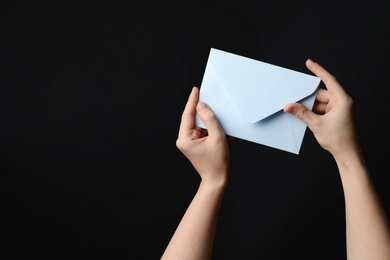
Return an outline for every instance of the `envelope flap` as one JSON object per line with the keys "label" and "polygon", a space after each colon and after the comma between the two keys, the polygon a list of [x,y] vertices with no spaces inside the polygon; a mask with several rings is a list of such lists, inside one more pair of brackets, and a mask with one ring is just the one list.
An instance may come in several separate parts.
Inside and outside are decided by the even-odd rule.
{"label": "envelope flap", "polygon": [[221,85],[223,85],[245,120],[251,123],[257,122],[281,110],[286,104],[299,101],[315,92],[320,82],[319,78],[314,76],[270,64],[256,60],[212,48],[210,52],[208,63],[215,72]]}

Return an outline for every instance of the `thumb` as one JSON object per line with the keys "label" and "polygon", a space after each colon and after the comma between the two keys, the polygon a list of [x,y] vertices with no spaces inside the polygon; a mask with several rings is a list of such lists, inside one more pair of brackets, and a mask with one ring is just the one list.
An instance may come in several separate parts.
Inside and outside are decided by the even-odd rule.
{"label": "thumb", "polygon": [[314,120],[315,114],[306,107],[304,105],[297,103],[290,103],[292,104],[287,104],[284,108],[284,112],[285,112],[289,113],[293,115],[304,122],[306,125],[310,125],[313,120]]}
{"label": "thumb", "polygon": [[197,106],[197,111],[199,116],[206,126],[207,130],[209,136],[221,135],[224,134],[222,128],[219,123],[218,119],[206,103],[202,102],[199,102]]}

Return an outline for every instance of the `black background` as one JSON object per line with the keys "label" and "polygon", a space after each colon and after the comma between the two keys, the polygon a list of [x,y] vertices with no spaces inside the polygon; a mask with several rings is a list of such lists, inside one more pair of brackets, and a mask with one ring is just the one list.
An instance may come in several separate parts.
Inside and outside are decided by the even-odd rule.
{"label": "black background", "polygon": [[[390,212],[388,157],[389,137],[388,125],[389,51],[389,9],[386,1],[224,1],[66,1],[36,2],[4,1],[1,5],[0,107],[1,237],[0,253],[3,259],[25,259],[32,256],[54,259],[159,259],[198,187],[199,176],[175,145],[181,114],[193,85],[200,86],[210,48],[216,48],[307,73],[304,60],[311,58],[333,73],[355,101],[359,132],[370,171],[386,210]],[[319,146],[311,132],[307,129],[300,154],[296,155],[241,140],[230,141],[232,170],[217,229],[213,259],[345,259],[345,222],[343,192],[336,166],[331,156]]]}

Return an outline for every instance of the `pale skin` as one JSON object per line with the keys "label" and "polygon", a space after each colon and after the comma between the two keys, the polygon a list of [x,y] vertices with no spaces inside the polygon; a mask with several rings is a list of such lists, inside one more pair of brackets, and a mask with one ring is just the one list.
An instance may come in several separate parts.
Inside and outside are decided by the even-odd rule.
{"label": "pale skin", "polygon": [[353,101],[338,82],[335,77],[318,64],[308,59],[306,63],[309,70],[322,79],[326,86],[326,90],[321,89],[318,93],[316,102],[312,112],[300,104],[289,104],[284,108],[285,112],[291,113],[305,122],[314,134],[320,145],[332,154],[338,167],[344,192],[345,202],[346,221],[347,255],[348,259],[355,259],[390,260],[390,236],[388,220],[380,201],[371,181],[361,149],[358,141],[353,112]]}
{"label": "pale skin", "polygon": [[[303,121],[313,133],[319,144],[333,156],[338,167],[345,198],[347,253],[348,259],[353,260],[363,259],[378,260],[390,260],[390,232],[387,217],[370,178],[357,135],[353,112],[353,101],[338,82],[335,77],[317,63],[309,59],[306,63],[307,68],[324,82],[326,89],[319,89],[314,107],[310,110],[298,103],[287,104],[284,108],[285,113],[290,113]],[[228,180],[229,170],[229,149],[225,135],[216,117],[208,106],[203,103],[198,103],[199,89],[194,86],[183,113],[177,141],[177,146],[192,164],[199,174],[201,178],[200,186],[169,243],[161,259],[210,259],[213,245],[219,210]],[[207,131],[196,127],[194,119],[196,111],[206,125]]]}
{"label": "pale skin", "polygon": [[[222,201],[225,189],[227,184],[229,172],[229,149],[225,135],[216,117],[207,105],[203,103],[198,103],[199,89],[194,86],[183,113],[176,145],[190,161],[199,174],[201,178],[200,186],[195,196],[189,206],[167,247],[161,259],[174,259],[183,260],[210,259],[212,252],[213,243],[220,205]],[[203,130],[195,126],[195,114],[196,110],[208,129],[207,133]]]}

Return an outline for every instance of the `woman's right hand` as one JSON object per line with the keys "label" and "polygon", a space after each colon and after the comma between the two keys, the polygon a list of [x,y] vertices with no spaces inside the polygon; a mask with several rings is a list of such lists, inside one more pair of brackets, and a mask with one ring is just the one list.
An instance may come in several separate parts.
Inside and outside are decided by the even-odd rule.
{"label": "woman's right hand", "polygon": [[292,103],[285,106],[284,111],[292,114],[306,123],[315,136],[320,145],[331,153],[336,158],[342,157],[347,154],[358,151],[359,148],[356,129],[353,112],[353,100],[344,90],[334,76],[327,71],[320,65],[309,59],[306,63],[307,68],[320,78],[324,82],[326,89],[320,88],[317,94],[316,101],[312,111],[301,104],[297,103]]}

